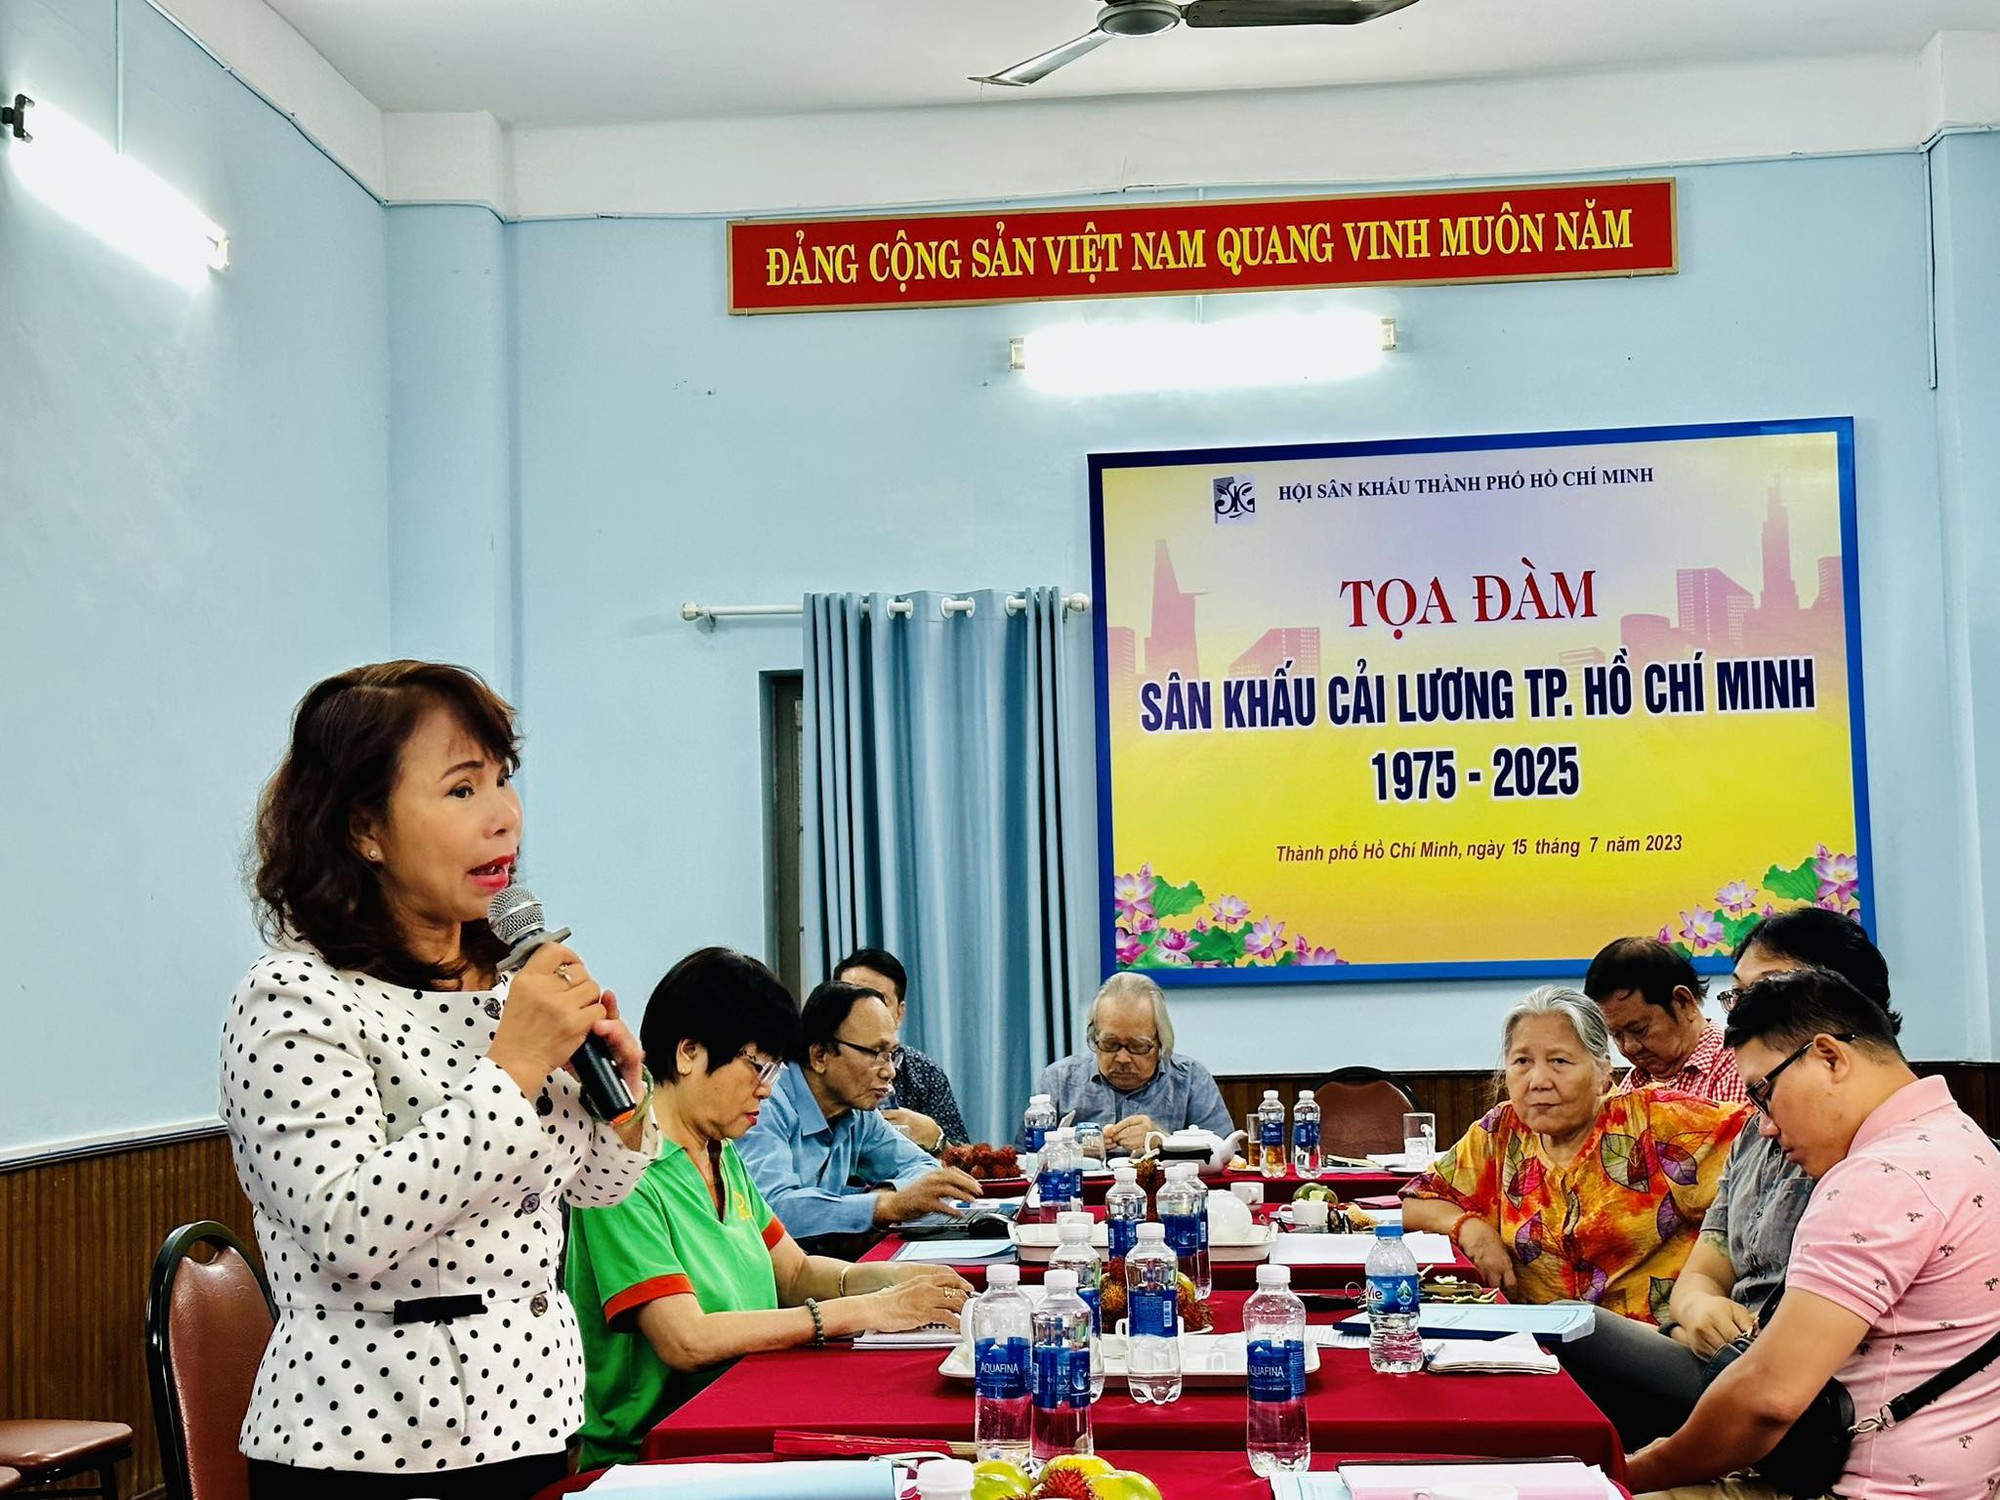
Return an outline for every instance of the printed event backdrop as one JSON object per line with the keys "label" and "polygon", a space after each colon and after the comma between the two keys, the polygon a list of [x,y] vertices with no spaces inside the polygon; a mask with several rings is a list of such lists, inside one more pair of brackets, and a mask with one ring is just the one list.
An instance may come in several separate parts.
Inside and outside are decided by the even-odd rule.
{"label": "printed event backdrop", "polygon": [[1097,639],[1102,922],[1109,961],[1185,984],[1525,974],[1581,965],[1614,935],[1654,933],[1714,972],[1761,913],[1810,902],[1866,918],[1871,907],[1857,600],[1851,419],[1091,456]]}

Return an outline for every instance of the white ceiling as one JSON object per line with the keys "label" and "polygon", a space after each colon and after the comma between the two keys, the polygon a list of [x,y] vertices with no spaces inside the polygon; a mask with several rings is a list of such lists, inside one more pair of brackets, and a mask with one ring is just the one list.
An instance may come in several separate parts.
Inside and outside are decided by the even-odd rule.
{"label": "white ceiling", "polygon": [[1055,98],[1510,77],[1870,54],[1916,55],[1938,31],[2000,31],[2000,0],[1429,0],[1364,26],[1189,32],[1116,42],[1027,90],[984,89],[968,81],[1087,31],[1095,12],[1093,0],[266,0],[359,92],[385,112],[487,112],[509,127],[574,126],[839,111]]}

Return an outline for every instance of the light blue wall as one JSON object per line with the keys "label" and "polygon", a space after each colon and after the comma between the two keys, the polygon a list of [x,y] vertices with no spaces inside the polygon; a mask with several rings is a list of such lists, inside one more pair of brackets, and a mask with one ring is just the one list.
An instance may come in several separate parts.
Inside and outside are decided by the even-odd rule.
{"label": "light blue wall", "polygon": [[388,214],[390,394],[393,414],[390,457],[397,539],[390,565],[394,654],[459,662],[484,674],[502,693],[512,693],[517,663],[513,494],[511,308],[507,229],[488,210],[464,207],[410,207]]}
{"label": "light blue wall", "polygon": [[[516,226],[523,673],[535,876],[601,970],[638,997],[680,952],[703,942],[765,947],[758,673],[801,663],[794,623],[727,623],[712,633],[680,622],[681,602],[790,602],[806,590],[1088,584],[1084,455],[1103,450],[1851,414],[1857,419],[1864,643],[1880,925],[1920,1057],[1991,1054],[1991,1009],[1966,936],[1985,910],[1955,871],[1980,864],[1965,795],[1972,735],[1947,735],[1952,661],[1971,631],[1993,649],[1992,625],[1946,603],[1938,453],[1974,415],[1941,420],[1932,388],[1925,159],[1906,154],[1681,170],[1682,272],[1672,278],[1387,291],[1296,299],[1359,306],[1398,318],[1404,345],[1376,376],[1331,388],[1070,402],[1036,395],[1004,372],[1006,339],[1076,310],[1029,306],[728,319],[720,222],[597,221]],[[1497,1009],[1518,986],[1461,984],[1174,993],[1181,1044],[1221,1072],[1367,1062],[1396,1068],[1481,1066],[1493,1056]],[[1104,304],[1103,318],[1155,314],[1158,307]],[[1992,291],[1967,288],[1984,322],[1992,318]]]}
{"label": "light blue wall", "polygon": [[[383,654],[389,640],[386,276],[382,209],[281,120],[144,4],[127,5],[127,147],[232,231],[236,265],[192,295],[125,262],[24,193],[0,151],[0,784],[0,903],[15,939],[0,992],[8,1066],[0,1097],[0,1149],[213,1116],[218,1032],[226,999],[258,948],[237,870],[256,790],[279,754],[291,704],[316,675]],[[111,0],[10,0],[0,7],[0,85],[54,103],[111,135],[115,104]]]}
{"label": "light blue wall", "polygon": [[[0,1149],[207,1116],[222,999],[256,948],[236,867],[252,806],[299,692],[325,671],[400,651],[466,659],[522,701],[528,734],[529,874],[602,972],[636,1004],[671,959],[700,942],[766,947],[759,673],[799,666],[795,624],[684,625],[680,603],[790,601],[806,590],[1087,584],[1083,455],[1099,450],[1839,414],[1857,417],[1864,615],[1880,922],[1918,1056],[1993,1056],[1996,883],[1986,863],[2000,817],[2000,620],[1987,576],[2000,545],[2000,299],[2000,136],[1949,138],[1935,153],[1682,170],[1682,273],[1662,279],[1317,296],[1398,317],[1405,347],[1368,380],[1296,392],[1075,402],[1036,397],[1003,371],[1005,340],[1075,310],[1023,307],[734,320],[725,317],[720,221],[593,221],[502,226],[477,209],[383,209],[147,7],[128,6],[128,145],[232,230],[236,266],[192,297],[127,265],[20,193],[0,159],[0,303],[11,375],[0,433],[0,630],[0,898],[44,954],[3,984],[13,1076],[0,1095]],[[1365,1061],[1400,1067],[1482,1065],[1505,985],[1177,994],[1183,1045],[1223,1072]],[[0,81],[112,128],[111,0],[15,0],[0,9]],[[1094,870],[1088,717],[1078,718],[1076,855]],[[1936,233],[1938,390],[1932,390],[1931,229]],[[1073,626],[1081,708],[1088,626]],[[1103,305],[1094,316],[1152,315],[1158,306]]]}

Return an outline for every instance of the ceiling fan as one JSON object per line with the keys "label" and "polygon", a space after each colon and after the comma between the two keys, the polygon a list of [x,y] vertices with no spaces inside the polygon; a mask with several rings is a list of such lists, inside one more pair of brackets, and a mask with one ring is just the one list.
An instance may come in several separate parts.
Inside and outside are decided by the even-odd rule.
{"label": "ceiling fan", "polygon": [[1029,86],[1107,42],[1124,37],[1157,35],[1184,23],[1192,28],[1227,28],[1359,24],[1402,9],[1416,0],[1186,0],[1105,0],[1093,29],[1080,37],[987,76],[975,77],[970,81],[1015,87]]}

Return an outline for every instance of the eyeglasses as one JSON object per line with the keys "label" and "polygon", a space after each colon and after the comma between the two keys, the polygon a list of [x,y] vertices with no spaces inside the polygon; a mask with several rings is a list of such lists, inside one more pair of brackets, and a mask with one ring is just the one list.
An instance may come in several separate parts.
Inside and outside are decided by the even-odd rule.
{"label": "eyeglasses", "polygon": [[900,1066],[904,1056],[904,1050],[899,1044],[884,1048],[871,1048],[847,1041],[836,1036],[832,1040],[835,1046],[853,1051],[870,1060],[870,1065],[877,1071],[895,1072]]}
{"label": "eyeglasses", "polygon": [[1741,995],[1741,988],[1731,987],[1716,992],[1715,998],[1724,1013],[1732,1013]]}
{"label": "eyeglasses", "polygon": [[735,1055],[735,1060],[749,1064],[756,1076],[757,1083],[761,1086],[770,1084],[782,1069],[784,1065],[783,1060],[769,1060],[759,1058],[751,1047],[746,1046]]}
{"label": "eyeglasses", "polygon": [[1630,1048],[1628,1044],[1641,1043],[1661,1030],[1666,1013],[1648,1003],[1648,1010],[1637,1025],[1608,1028],[1611,1038],[1621,1051],[1629,1054]]}
{"label": "eyeglasses", "polygon": [[[1745,1092],[1750,1101],[1759,1112],[1770,1118],[1770,1102],[1776,1081],[1783,1072],[1810,1051],[1820,1038],[1815,1035],[1790,1054],[1755,1083],[1746,1083]],[[1831,1039],[1848,1044],[1857,1038],[1854,1033],[1833,1034]]]}
{"label": "eyeglasses", "polygon": [[1111,1056],[1123,1052],[1137,1060],[1149,1057],[1159,1050],[1159,1043],[1152,1039],[1128,1039],[1098,1036],[1093,1033],[1088,1039],[1093,1050],[1106,1056]]}

